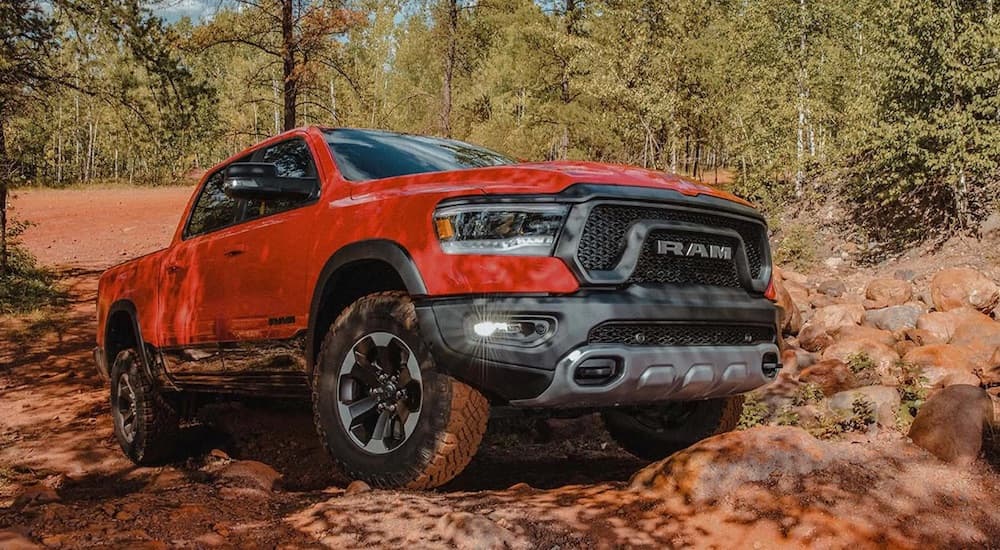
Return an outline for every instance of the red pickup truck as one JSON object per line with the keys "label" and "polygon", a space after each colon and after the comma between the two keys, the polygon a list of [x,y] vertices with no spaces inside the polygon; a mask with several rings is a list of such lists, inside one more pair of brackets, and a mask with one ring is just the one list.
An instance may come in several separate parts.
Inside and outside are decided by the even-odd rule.
{"label": "red pickup truck", "polygon": [[770,254],[764,220],[747,203],[727,193],[673,176],[632,167],[576,162],[519,163],[499,153],[457,141],[371,130],[309,127],[275,136],[215,166],[199,183],[168,248],[109,269],[99,280],[96,363],[110,382],[114,431],[125,453],[138,464],[161,462],[174,454],[179,420],[211,396],[239,394],[310,398],[321,440],[344,473],[383,487],[429,488],[443,484],[463,470],[477,450],[493,406],[528,414],[577,415],[600,411],[612,436],[633,454],[653,460],[734,425],[742,407],[741,394],[769,382],[780,368]]}

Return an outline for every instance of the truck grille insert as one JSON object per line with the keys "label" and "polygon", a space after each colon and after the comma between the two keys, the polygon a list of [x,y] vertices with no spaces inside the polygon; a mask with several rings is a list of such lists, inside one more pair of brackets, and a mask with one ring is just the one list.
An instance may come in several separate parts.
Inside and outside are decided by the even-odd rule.
{"label": "truck grille insert", "polygon": [[775,342],[775,328],[768,326],[742,325],[709,325],[662,323],[626,323],[612,322],[602,324],[591,329],[588,339],[589,344],[618,344],[644,346],[690,346],[751,345]]}
{"label": "truck grille insert", "polygon": [[712,245],[727,246],[734,250],[738,247],[738,240],[709,234],[674,233],[660,230],[655,230],[650,232],[645,241],[638,261],[628,281],[632,283],[640,283],[695,284],[739,288],[741,284],[735,262],[731,259],[726,259],[677,256],[657,253],[657,240],[663,240],[702,244],[707,248]]}
{"label": "truck grille insert", "polygon": [[[731,229],[737,232],[744,241],[751,277],[757,279],[762,271],[762,251],[766,237],[764,225],[758,223],[706,212],[683,210],[667,207],[653,207],[612,204],[603,204],[592,208],[583,230],[576,256],[587,271],[612,271],[620,262],[626,246],[626,237],[632,224],[641,220],[675,222],[700,225],[711,228]],[[650,280],[645,275],[640,275],[645,282],[674,282]],[[685,242],[691,242],[690,235],[685,234]],[[700,282],[700,284],[716,284],[711,282]],[[650,252],[644,250],[643,257]]]}

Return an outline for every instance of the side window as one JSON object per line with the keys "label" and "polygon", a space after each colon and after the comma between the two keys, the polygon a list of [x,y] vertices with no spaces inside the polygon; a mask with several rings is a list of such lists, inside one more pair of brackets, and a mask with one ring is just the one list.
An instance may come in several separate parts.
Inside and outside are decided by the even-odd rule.
{"label": "side window", "polygon": [[[317,174],[313,158],[306,142],[302,139],[298,138],[276,144],[260,151],[255,156],[255,162],[261,162],[274,163],[277,169],[277,175],[281,177],[296,178],[316,178]],[[244,219],[247,220],[288,210],[311,201],[311,198],[297,200],[263,201],[248,201]]]}
{"label": "side window", "polygon": [[184,233],[185,238],[213,231],[230,225],[236,222],[239,216],[238,201],[225,194],[222,187],[224,170],[220,170],[209,177],[200,193],[192,211],[190,218]]}

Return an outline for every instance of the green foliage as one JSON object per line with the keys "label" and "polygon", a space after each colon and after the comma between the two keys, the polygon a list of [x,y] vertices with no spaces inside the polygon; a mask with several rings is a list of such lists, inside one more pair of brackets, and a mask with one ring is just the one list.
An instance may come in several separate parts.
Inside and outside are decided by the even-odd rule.
{"label": "green foliage", "polygon": [[793,224],[782,228],[781,237],[774,251],[774,259],[777,264],[795,269],[804,269],[814,265],[817,253],[816,248],[817,238],[815,229],[807,225]]}
{"label": "green foliage", "polygon": [[797,426],[800,422],[800,416],[790,405],[784,405],[779,410],[775,416],[775,423],[781,426]]}
{"label": "green foliage", "polygon": [[24,224],[14,222],[9,229],[9,238],[13,238],[8,244],[9,262],[7,272],[0,276],[0,314],[21,313],[38,309],[51,304],[58,303],[65,299],[65,294],[56,286],[57,278],[51,271],[37,266],[35,260],[28,251],[19,245],[15,238],[24,230]]}
{"label": "green foliage", "polygon": [[870,399],[858,394],[852,402],[851,414],[844,418],[841,423],[844,431],[865,431],[876,422],[876,412],[874,403]]}
{"label": "green foliage", "polygon": [[849,356],[846,361],[848,366],[862,385],[870,385],[877,384],[881,382],[879,374],[876,369],[876,365],[874,361],[870,356],[863,352],[859,352]]}
{"label": "green foliage", "polygon": [[885,2],[876,12],[878,20],[893,21],[893,31],[873,35],[880,54],[871,58],[867,71],[878,77],[873,83],[873,123],[854,127],[847,150],[848,198],[853,203],[858,221],[867,231],[876,255],[925,239],[929,229],[962,229],[972,227],[995,205],[989,203],[996,196],[1000,169],[1000,128],[996,117],[1000,104],[1000,66],[995,55],[1000,43],[1000,14],[993,2],[956,2],[940,0],[897,0]]}
{"label": "green foliage", "polygon": [[[835,0],[756,0],[740,2],[617,0],[574,1],[368,0],[295,2],[290,43],[281,38],[279,1],[223,3],[211,19],[162,22],[143,0],[58,0],[52,3],[18,0],[0,12],[6,59],[15,48],[46,78],[0,74],[1,98],[29,97],[1,116],[21,180],[59,185],[107,179],[154,184],[211,165],[281,129],[290,92],[297,124],[378,127],[421,133],[448,133],[529,160],[581,159],[625,163],[713,180],[718,169],[731,176],[732,188],[773,212],[796,200],[826,196],[845,201],[869,254],[879,256],[907,243],[974,227],[1000,193],[1000,63],[1000,15],[994,2]],[[777,258],[800,267],[814,260],[813,233],[804,227],[785,229]],[[42,82],[60,82],[41,93]]]}
{"label": "green foliage", "polygon": [[792,398],[792,404],[796,406],[800,406],[817,403],[823,400],[825,396],[820,386],[814,383],[807,383],[799,386]]}
{"label": "green foliage", "polygon": [[928,379],[922,375],[922,369],[918,366],[901,360],[896,366],[900,374],[900,381],[899,390],[901,397],[900,409],[897,415],[898,424],[906,426],[903,431],[908,430],[909,425],[915,417],[919,409],[926,400],[928,395]]}
{"label": "green foliage", "polygon": [[860,432],[867,431],[877,420],[875,405],[871,400],[862,395],[857,395],[852,402],[851,411],[847,414],[828,411],[820,414],[815,423],[805,427],[809,432],[817,438],[828,439],[836,438],[848,432]]}
{"label": "green foliage", "polygon": [[766,403],[756,394],[750,394],[745,399],[741,416],[737,425],[738,429],[747,429],[758,426],[764,425],[770,415],[770,409]]}

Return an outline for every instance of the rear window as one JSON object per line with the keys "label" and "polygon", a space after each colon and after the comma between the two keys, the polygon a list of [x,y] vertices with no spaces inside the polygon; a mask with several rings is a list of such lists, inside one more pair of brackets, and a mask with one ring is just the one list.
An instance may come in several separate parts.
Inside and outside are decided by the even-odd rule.
{"label": "rear window", "polygon": [[514,160],[499,153],[463,142],[445,139],[372,130],[345,129],[325,130],[327,144],[342,175],[349,181],[364,181],[413,174],[493,166],[515,164]]}

